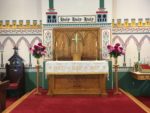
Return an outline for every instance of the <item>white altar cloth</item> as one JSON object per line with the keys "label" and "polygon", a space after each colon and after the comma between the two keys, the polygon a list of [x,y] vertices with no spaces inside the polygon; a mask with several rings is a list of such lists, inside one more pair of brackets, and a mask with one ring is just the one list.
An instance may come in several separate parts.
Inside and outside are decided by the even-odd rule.
{"label": "white altar cloth", "polygon": [[66,74],[108,74],[109,72],[109,70],[108,61],[107,61],[101,60],[103,61],[47,61],[46,64],[45,69],[46,75],[49,74],[59,74],[57,75]]}

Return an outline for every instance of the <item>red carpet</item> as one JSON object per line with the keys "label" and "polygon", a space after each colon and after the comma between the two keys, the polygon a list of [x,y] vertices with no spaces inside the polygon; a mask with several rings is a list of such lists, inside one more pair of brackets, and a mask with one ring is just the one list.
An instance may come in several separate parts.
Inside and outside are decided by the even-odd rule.
{"label": "red carpet", "polygon": [[78,95],[72,96],[56,96],[50,97],[52,96],[47,96],[46,93],[48,91],[42,90],[42,95],[35,95],[33,94],[31,95],[15,108],[11,113],[145,113],[145,112],[124,94],[118,95],[113,96],[111,92],[110,92],[108,96],[104,97],[98,96],[76,96]]}
{"label": "red carpet", "polygon": [[135,97],[148,107],[150,108],[150,96],[146,96],[148,97]]}
{"label": "red carpet", "polygon": [[15,102],[18,98],[13,98],[15,97],[11,98],[7,97],[6,100],[6,109],[8,107]]}

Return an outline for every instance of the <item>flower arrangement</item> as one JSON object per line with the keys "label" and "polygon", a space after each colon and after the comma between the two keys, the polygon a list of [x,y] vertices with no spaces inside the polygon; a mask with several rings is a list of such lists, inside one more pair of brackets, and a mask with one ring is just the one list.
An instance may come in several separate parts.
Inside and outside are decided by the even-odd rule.
{"label": "flower arrangement", "polygon": [[122,46],[121,48],[119,43],[116,43],[115,46],[109,45],[107,47],[108,51],[110,55],[110,57],[112,57],[117,58],[118,56],[125,55],[125,51],[124,53]]}
{"label": "flower arrangement", "polygon": [[39,64],[38,59],[45,55],[46,53],[46,47],[41,44],[43,43],[37,43],[39,44],[35,45],[31,48],[30,49],[31,54],[37,59],[37,64]]}

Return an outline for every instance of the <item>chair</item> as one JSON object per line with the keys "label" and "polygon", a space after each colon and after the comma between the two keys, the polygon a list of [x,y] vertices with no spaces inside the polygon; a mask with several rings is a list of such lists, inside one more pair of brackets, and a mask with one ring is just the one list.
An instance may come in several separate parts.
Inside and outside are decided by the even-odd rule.
{"label": "chair", "polygon": [[9,80],[10,82],[8,87],[7,90],[16,90],[17,94],[18,92],[20,96],[24,91],[24,65],[20,66],[15,66],[15,67],[8,64],[6,64],[6,80]]}
{"label": "chair", "polygon": [[9,80],[10,84],[9,82],[9,85],[7,89],[9,95],[12,91],[14,91],[16,92],[12,94],[17,94],[14,96],[21,96],[24,92],[25,87],[25,83],[23,82],[25,82],[24,73],[24,68],[23,59],[19,56],[17,50],[19,49],[15,47],[14,49],[15,51],[13,56],[9,59],[10,63],[11,64],[6,64],[6,80]]}

